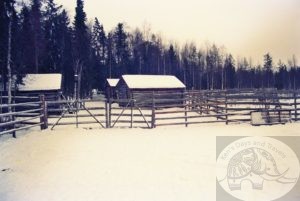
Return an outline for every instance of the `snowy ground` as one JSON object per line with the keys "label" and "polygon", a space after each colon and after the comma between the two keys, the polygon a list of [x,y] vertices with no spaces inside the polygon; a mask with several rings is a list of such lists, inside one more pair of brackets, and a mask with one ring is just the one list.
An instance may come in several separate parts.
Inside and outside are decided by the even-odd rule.
{"label": "snowy ground", "polygon": [[[63,127],[58,127],[53,131],[48,130],[41,132],[37,130],[16,139],[0,139],[0,201],[7,201],[112,201],[183,201],[216,200],[216,136],[300,136],[300,123],[293,123],[284,125],[253,127],[247,124],[235,125],[214,124],[193,126],[187,128],[183,126],[175,127],[165,127],[154,129],[95,129],[81,128],[77,129],[73,126]],[[299,200],[300,189],[295,196],[295,200]]]}

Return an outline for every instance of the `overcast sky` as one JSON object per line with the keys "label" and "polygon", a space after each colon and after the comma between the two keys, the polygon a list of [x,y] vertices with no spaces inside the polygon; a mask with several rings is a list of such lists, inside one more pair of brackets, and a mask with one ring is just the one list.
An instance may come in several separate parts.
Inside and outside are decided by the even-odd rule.
{"label": "overcast sky", "polygon": [[[90,20],[96,17],[104,24],[104,28],[108,31],[115,27],[118,22],[125,22],[130,28],[141,27],[146,23],[151,25],[151,28],[154,33],[160,33],[167,41],[172,40],[182,44],[188,41],[193,41],[203,47],[206,41],[220,45],[224,45],[228,52],[232,53],[236,56],[244,56],[248,58],[252,57],[253,63],[262,62],[262,55],[269,51],[274,58],[276,63],[280,57],[284,62],[295,54],[299,65],[300,61],[300,0],[96,0],[85,0],[85,9],[88,19]],[[76,0],[56,0],[56,3],[63,5],[73,17],[75,10]]]}

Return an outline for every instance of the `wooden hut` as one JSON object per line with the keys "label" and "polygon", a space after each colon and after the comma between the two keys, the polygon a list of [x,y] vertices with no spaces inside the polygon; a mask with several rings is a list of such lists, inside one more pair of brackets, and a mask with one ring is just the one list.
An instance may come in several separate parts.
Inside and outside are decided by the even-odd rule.
{"label": "wooden hut", "polygon": [[116,87],[120,79],[112,79],[110,78],[106,80],[106,95],[107,99],[117,99],[117,96]]}
{"label": "wooden hut", "polygon": [[[25,96],[29,97],[32,96],[36,97],[40,95],[45,95],[45,99],[48,100],[55,100],[59,99],[62,91],[61,89],[62,87],[62,75],[60,74],[26,74],[22,79],[21,83],[19,84],[15,84],[16,80],[16,76],[12,76],[14,77],[13,81],[13,85],[12,87],[14,91],[14,94],[18,96]],[[6,93],[6,89],[5,91],[3,85],[5,84],[1,83],[0,91],[1,91],[4,96]]]}
{"label": "wooden hut", "polygon": [[160,104],[167,105],[172,105],[182,103],[182,92],[184,92],[186,87],[177,77],[169,75],[123,75],[117,85],[116,89],[119,99],[131,99],[131,98],[135,99],[137,105],[142,106],[147,106],[152,105],[152,98],[153,94],[160,94],[158,99],[164,99],[165,101],[161,101]]}

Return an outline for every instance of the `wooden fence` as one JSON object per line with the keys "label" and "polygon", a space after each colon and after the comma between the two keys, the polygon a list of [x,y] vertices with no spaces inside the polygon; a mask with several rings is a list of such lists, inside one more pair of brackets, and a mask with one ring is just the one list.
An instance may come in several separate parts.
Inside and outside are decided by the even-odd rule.
{"label": "wooden fence", "polygon": [[[238,123],[252,123],[252,125],[261,125],[253,120],[258,115],[268,125],[299,121],[300,100],[300,91],[257,90],[250,89],[248,90],[227,90],[172,92],[163,91],[157,92],[140,92],[132,93],[130,99],[105,99],[104,97],[91,100],[75,100],[45,101],[43,96],[33,99],[25,103],[16,103],[9,105],[3,103],[0,107],[2,112],[0,115],[0,135],[11,133],[15,136],[15,131],[21,130],[36,126],[41,126],[41,129],[45,129],[49,124],[52,129],[56,126],[71,125],[90,124],[97,124],[104,128],[123,127],[137,127],[154,128],[159,126],[182,125],[186,126],[194,124],[213,123],[223,123],[227,124]],[[12,112],[7,112],[8,107],[12,107]],[[29,97],[19,97],[24,99]]]}
{"label": "wooden fence", "polygon": [[[41,129],[47,129],[48,126],[47,121],[48,120],[47,115],[47,104],[44,95],[39,96],[41,97],[28,97],[22,96],[14,97],[12,104],[8,104],[2,103],[0,106],[0,136],[7,134],[12,134],[16,138],[16,131],[25,130],[34,127],[40,126]],[[26,102],[15,102],[19,99],[24,100],[29,100]],[[2,100],[6,100],[4,99],[8,97],[2,97]]]}
{"label": "wooden fence", "polygon": [[[163,100],[158,98],[161,94],[154,95],[154,103],[160,103],[159,107],[153,105],[154,117],[153,119],[154,123],[152,127],[168,125],[178,125],[182,124],[186,126],[190,124],[211,123],[223,122],[227,124],[232,123],[251,123],[253,119],[251,117],[252,113],[257,112],[262,113],[270,119],[264,123],[267,124],[285,123],[289,121],[299,121],[299,106],[300,92],[298,91],[257,90],[233,90],[219,91],[215,91],[191,91],[185,92],[184,99],[184,103],[181,105],[173,105],[169,104],[171,100]],[[169,108],[172,107],[172,109],[167,109],[160,111],[161,108]],[[168,104],[164,105],[160,104],[163,102]]]}

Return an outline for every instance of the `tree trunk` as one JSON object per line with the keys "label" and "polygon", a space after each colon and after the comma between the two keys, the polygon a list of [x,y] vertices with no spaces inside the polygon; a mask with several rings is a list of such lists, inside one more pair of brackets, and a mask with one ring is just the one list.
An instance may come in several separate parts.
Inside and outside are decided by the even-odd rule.
{"label": "tree trunk", "polygon": [[224,76],[224,68],[222,66],[222,76],[221,80],[222,78],[221,83],[221,89],[224,90],[224,79],[225,81]]}
{"label": "tree trunk", "polygon": [[[7,60],[7,70],[8,84],[7,88],[8,94],[8,104],[11,104],[12,102],[12,78],[11,61],[11,41],[12,33],[11,35],[12,24],[12,20],[10,15],[7,16],[9,16],[8,19],[9,20],[8,27],[8,43]],[[12,108],[10,107],[8,107],[8,113],[10,113],[12,112]],[[13,119],[12,118],[12,116],[9,116],[9,120]]]}

